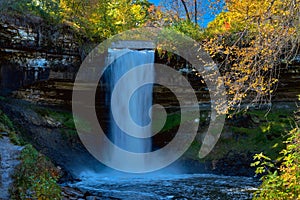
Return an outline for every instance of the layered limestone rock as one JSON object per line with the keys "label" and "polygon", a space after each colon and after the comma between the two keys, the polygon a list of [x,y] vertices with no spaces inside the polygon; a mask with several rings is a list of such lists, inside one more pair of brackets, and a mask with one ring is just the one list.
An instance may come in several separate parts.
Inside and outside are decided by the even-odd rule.
{"label": "layered limestone rock", "polygon": [[79,47],[75,33],[66,25],[59,25],[55,26],[47,24],[42,18],[27,15],[23,16],[14,16],[0,15],[0,92],[2,95],[6,94],[23,86],[27,86],[39,81],[50,80],[48,79],[73,80],[81,62],[81,58],[79,52]]}

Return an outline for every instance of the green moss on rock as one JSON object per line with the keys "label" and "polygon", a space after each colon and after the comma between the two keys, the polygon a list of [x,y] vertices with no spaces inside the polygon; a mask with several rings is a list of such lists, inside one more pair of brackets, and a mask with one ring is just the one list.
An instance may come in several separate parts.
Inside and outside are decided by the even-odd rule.
{"label": "green moss on rock", "polygon": [[[283,141],[287,138],[287,134],[292,128],[292,122],[293,110],[278,109],[267,113],[267,110],[251,110],[246,113],[242,113],[235,116],[235,119],[229,119],[226,123],[221,136],[211,153],[203,159],[203,161],[220,159],[225,157],[230,154],[230,152],[253,154],[263,152],[268,156],[274,159],[284,147]],[[194,141],[192,145],[184,155],[191,159],[198,159],[198,152],[201,146],[201,142]]]}

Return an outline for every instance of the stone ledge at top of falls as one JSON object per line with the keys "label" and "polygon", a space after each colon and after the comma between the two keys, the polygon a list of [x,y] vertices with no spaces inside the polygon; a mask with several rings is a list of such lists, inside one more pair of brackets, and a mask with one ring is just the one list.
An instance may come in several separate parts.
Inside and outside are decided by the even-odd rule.
{"label": "stone ledge at top of falls", "polygon": [[139,40],[141,41],[135,40],[131,40],[133,41],[128,40],[125,40],[121,41],[113,42],[111,46],[111,49],[135,49],[137,50],[150,49],[154,50],[156,47],[156,45],[151,41],[145,41]]}

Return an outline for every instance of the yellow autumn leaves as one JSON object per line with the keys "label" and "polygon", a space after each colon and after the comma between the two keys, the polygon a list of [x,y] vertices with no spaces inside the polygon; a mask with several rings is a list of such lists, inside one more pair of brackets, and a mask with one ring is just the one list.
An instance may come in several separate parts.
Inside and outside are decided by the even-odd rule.
{"label": "yellow autumn leaves", "polygon": [[289,0],[285,1],[277,0],[256,0],[252,1],[242,0],[232,0],[227,2],[226,7],[226,11],[222,12],[214,21],[210,23],[207,30],[210,34],[210,38],[205,40],[203,44],[205,48],[216,61],[219,65],[220,70],[223,76],[225,84],[228,89],[229,101],[230,106],[234,107],[241,104],[245,97],[249,96],[248,101],[255,103],[271,99],[277,80],[278,76],[283,60],[291,60],[297,53],[299,46],[299,31],[300,0]]}

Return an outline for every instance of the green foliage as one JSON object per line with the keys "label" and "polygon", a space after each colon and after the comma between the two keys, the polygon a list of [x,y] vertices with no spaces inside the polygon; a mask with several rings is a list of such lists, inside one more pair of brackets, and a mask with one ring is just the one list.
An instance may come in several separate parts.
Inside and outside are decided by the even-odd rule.
{"label": "green foliage", "polygon": [[73,117],[72,113],[64,112],[49,111],[49,116],[54,118],[56,120],[62,123],[64,128],[75,129],[74,120],[73,122]]}
{"label": "green foliage", "polygon": [[[195,120],[194,115],[195,117],[195,113],[192,111],[186,111],[183,116],[177,112],[168,114],[167,117],[166,121],[161,131],[164,132],[164,131],[168,131],[174,128],[179,126],[181,123],[190,122]],[[160,122],[164,120],[164,115],[160,112],[158,111],[154,112],[152,127],[153,125],[153,130],[157,130],[160,124]],[[203,111],[201,112],[200,123],[205,122],[208,116],[208,113]],[[186,117],[181,117],[184,116]]]}
{"label": "green foliage", "polygon": [[20,156],[21,164],[17,168],[13,176],[14,180],[13,187],[11,191],[11,195],[13,199],[29,199],[52,200],[61,199],[61,189],[57,182],[59,176],[59,172],[55,167],[49,160],[30,145],[26,145],[22,151]]}
{"label": "green foliage", "polygon": [[43,117],[52,119],[60,124],[60,128],[62,135],[65,139],[69,139],[75,137],[73,136],[77,136],[77,131],[74,122],[74,118],[71,112],[69,112],[57,111],[45,108],[42,108],[38,107],[40,108],[35,108],[35,111]]}
{"label": "green foliage", "polygon": [[26,14],[30,14],[42,17],[46,22],[55,23],[67,23],[75,30],[76,30],[86,38],[91,40],[100,41],[123,31],[142,26],[149,20],[149,14],[148,10],[151,4],[146,0],[100,0],[95,1],[93,0],[21,0],[9,0],[3,7],[1,13],[19,14],[23,15]]}
{"label": "green foliage", "polygon": [[24,143],[24,142],[15,131],[10,131],[9,133],[9,137],[11,142],[16,145],[23,145]]}
{"label": "green foliage", "polygon": [[14,130],[14,126],[13,123],[8,117],[1,109],[0,112],[0,131],[8,131],[8,133],[10,129],[12,131]]}
{"label": "green foliage", "polygon": [[202,146],[198,141],[194,140],[186,152],[185,151],[184,157],[192,160],[199,160],[199,150],[201,147]]}
{"label": "green foliage", "polygon": [[296,128],[289,132],[289,137],[285,143],[287,144],[286,148],[280,152],[281,156],[277,160],[278,165],[268,157],[261,153],[254,156],[255,162],[251,165],[256,167],[256,174],[266,174],[260,179],[263,181],[261,186],[259,190],[255,193],[254,199],[286,200],[290,199],[292,200],[296,199],[300,199],[300,128]]}
{"label": "green foliage", "polygon": [[111,0],[107,1],[102,0],[96,1],[89,0],[85,1],[73,0],[63,0],[59,3],[64,12],[63,16],[64,20],[70,23],[74,28],[78,30],[88,38],[94,40],[104,39],[126,30],[138,27],[143,26],[148,19],[148,10],[150,6],[149,2],[145,0],[137,0],[133,1],[123,0]]}
{"label": "green foliage", "polygon": [[7,99],[5,97],[1,96],[0,97],[0,101],[7,101]]}
{"label": "green foliage", "polygon": [[[39,108],[34,108],[35,111],[43,117],[52,119],[60,124],[61,131],[67,139],[68,138],[72,138],[72,137],[77,135],[77,128],[82,131],[87,132],[91,131],[91,126],[89,122],[78,117],[74,116],[72,112],[62,111],[53,110],[45,108],[43,108],[37,107]],[[77,127],[75,127],[75,123],[76,121]]]}
{"label": "green foliage", "polygon": [[7,115],[1,110],[0,111],[0,131],[7,132],[10,139],[13,144],[18,145],[24,144],[23,143],[23,142],[21,138],[20,138],[16,132],[16,129],[13,123]]}
{"label": "green foliage", "polygon": [[[210,35],[216,34],[220,34],[229,33],[231,34],[242,31],[248,26],[250,26],[250,24],[246,24],[245,20],[241,20],[238,18],[239,16],[237,13],[233,12],[221,12],[213,21],[208,24],[207,33],[208,31]],[[247,27],[250,29],[252,29],[252,27]]]}
{"label": "green foliage", "polygon": [[43,117],[48,117],[52,118],[56,121],[58,121],[61,125],[62,123],[63,128],[74,129],[75,129],[75,127],[72,113],[70,112],[58,111],[45,108],[42,108],[38,107],[40,108],[35,108],[35,111]]}
{"label": "green foliage", "polygon": [[[201,161],[209,160],[209,161],[222,158],[231,152],[248,153],[255,154],[253,153],[264,152],[270,157],[275,159],[280,151],[284,148],[284,144],[281,143],[286,139],[286,134],[282,133],[287,132],[291,129],[291,119],[288,117],[293,114],[293,110],[284,110],[281,109],[277,110],[271,111],[266,115],[266,110],[250,110],[245,114],[249,116],[249,126],[245,127],[237,126],[238,122],[229,123],[225,128],[222,135],[213,151]],[[179,125],[180,120],[180,116],[177,112],[169,115],[165,125],[162,131],[167,131]],[[202,144],[196,140],[195,140],[184,156],[190,159],[198,159],[198,152]],[[208,113],[204,114],[202,110],[201,114],[200,123],[204,123],[207,119]],[[272,127],[268,131],[264,132],[264,127],[268,127],[270,123]],[[157,120],[160,121],[159,116],[156,120],[154,116],[154,126]],[[193,120],[193,119],[188,118],[182,121]],[[238,115],[244,115],[242,113]],[[282,134],[278,134],[279,131]]]}
{"label": "green foliage", "polygon": [[[244,115],[247,116],[247,121],[248,125],[244,127],[240,126],[239,122],[234,120],[227,125],[225,125],[222,135],[213,151],[204,159],[207,160],[212,160],[221,158],[227,155],[231,151],[235,152],[256,154],[254,153],[264,152],[269,158],[275,159],[280,151],[284,148],[284,144],[282,142],[286,140],[287,134],[283,134],[291,131],[291,122],[292,120],[289,116],[293,115],[293,110],[288,110],[279,109],[275,110],[272,110],[267,114],[265,110],[248,110],[248,112],[235,115],[237,120]],[[270,127],[267,131],[266,127]]]}
{"label": "green foliage", "polygon": [[9,13],[26,14],[30,14],[39,16],[43,18],[47,21],[50,22],[57,22],[61,21],[62,17],[61,13],[62,11],[60,7],[59,2],[58,0],[9,0],[3,7],[2,11],[1,12]]}
{"label": "green foliage", "polygon": [[188,36],[197,41],[202,41],[200,40],[204,39],[205,35],[204,35],[205,33],[198,25],[188,20],[183,20],[185,21],[179,21],[173,24],[171,28],[176,31],[183,33],[187,36]]}
{"label": "green foliage", "polygon": [[210,38],[204,41],[203,44],[212,57],[218,62],[218,66],[223,77],[224,83],[227,89],[228,104],[229,108],[234,109],[244,103],[244,99],[258,103],[267,99],[270,101],[276,88],[278,81],[280,67],[283,60],[289,61],[296,55],[299,49],[299,25],[300,1],[298,0],[287,0],[283,1],[279,0],[270,1],[266,0],[254,0],[250,1],[244,0],[231,0],[225,2],[224,12],[220,13],[208,26],[207,32]]}

